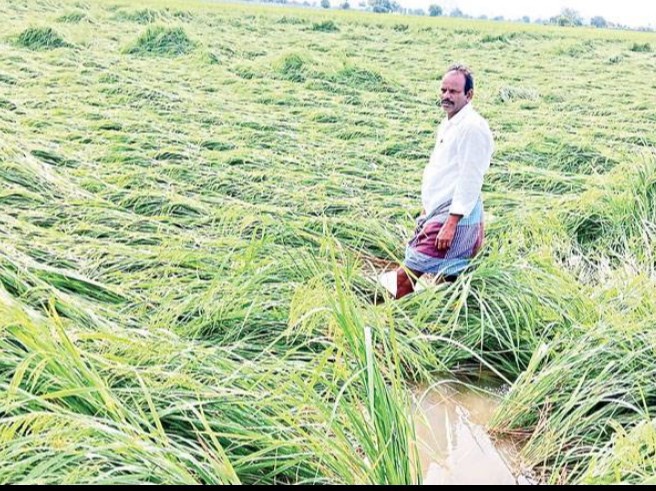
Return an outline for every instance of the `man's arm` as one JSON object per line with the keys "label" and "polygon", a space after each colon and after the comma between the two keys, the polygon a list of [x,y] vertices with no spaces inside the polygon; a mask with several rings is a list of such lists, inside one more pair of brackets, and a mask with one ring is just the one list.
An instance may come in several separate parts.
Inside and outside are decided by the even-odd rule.
{"label": "man's arm", "polygon": [[450,209],[450,213],[447,220],[436,237],[436,248],[441,251],[449,248],[454,238],[458,222],[465,216],[469,215],[479,198],[483,180],[483,176],[489,167],[493,144],[489,133],[481,128],[471,128],[464,137],[462,141],[462,146],[459,150],[460,170],[458,180]]}
{"label": "man's arm", "polygon": [[493,144],[489,130],[479,126],[475,126],[467,129],[465,134],[461,138],[458,149],[459,173],[449,213],[456,215],[468,216],[475,206],[480,196],[484,175],[489,167],[493,149]]}
{"label": "man's arm", "polygon": [[446,250],[449,249],[454,238],[458,222],[459,222],[463,215],[458,215],[450,214],[447,219],[447,220],[441,228],[436,238],[436,247],[438,251]]}

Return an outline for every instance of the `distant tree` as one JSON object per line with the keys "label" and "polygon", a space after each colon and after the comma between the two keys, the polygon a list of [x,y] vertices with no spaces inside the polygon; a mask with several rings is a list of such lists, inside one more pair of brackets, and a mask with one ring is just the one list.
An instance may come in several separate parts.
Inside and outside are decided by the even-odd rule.
{"label": "distant tree", "polygon": [[522,22],[526,23],[530,23],[531,21],[530,17],[528,16],[523,16],[521,19]]}
{"label": "distant tree", "polygon": [[484,14],[479,16],[478,15],[478,19],[483,20],[487,20],[488,18],[488,16]]}
{"label": "distant tree", "polygon": [[340,6],[341,9],[346,10],[350,9],[350,5],[348,1],[344,1]]}
{"label": "distant tree", "polygon": [[556,24],[560,26],[579,26],[583,25],[583,20],[578,11],[574,10],[570,8],[564,8],[559,15],[555,16],[550,19],[550,23]]}
{"label": "distant tree", "polygon": [[450,17],[464,17],[464,13],[458,8],[456,8],[452,10],[450,14]]}
{"label": "distant tree", "polygon": [[600,16],[596,16],[591,18],[590,23],[593,26],[599,28],[605,28],[609,25],[608,24],[604,17]]}
{"label": "distant tree", "polygon": [[330,0],[321,0],[320,5],[322,8],[326,9],[330,8],[331,4],[330,5]]}
{"label": "distant tree", "polygon": [[400,11],[401,7],[396,1],[392,0],[368,0],[369,4],[372,8],[372,11],[376,13],[387,13]]}
{"label": "distant tree", "polygon": [[492,19],[495,21],[502,21],[504,20],[504,16],[496,16]]}
{"label": "distant tree", "polygon": [[429,16],[440,16],[443,14],[443,10],[441,6],[434,4],[433,4],[428,7]]}
{"label": "distant tree", "polygon": [[422,16],[426,15],[426,11],[424,9],[420,8],[415,8],[417,9],[413,9],[409,12],[413,15]]}
{"label": "distant tree", "polygon": [[570,23],[570,25],[579,26],[583,25],[583,20],[578,11],[570,8],[564,8],[561,12],[561,16],[567,18]]}

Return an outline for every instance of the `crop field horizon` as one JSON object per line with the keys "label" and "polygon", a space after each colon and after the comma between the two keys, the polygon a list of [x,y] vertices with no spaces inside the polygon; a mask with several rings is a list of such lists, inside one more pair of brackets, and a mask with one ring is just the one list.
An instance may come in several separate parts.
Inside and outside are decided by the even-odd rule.
{"label": "crop field horizon", "polygon": [[[488,431],[497,437],[522,440],[522,460],[540,481],[551,483],[649,483],[655,481],[656,429],[656,295],[656,35],[649,33],[173,0],[0,2],[0,237],[0,483],[406,484],[422,481],[416,463],[410,387],[444,378],[469,379],[485,368],[509,386]],[[435,285],[399,301],[374,304],[373,267],[400,260],[420,207],[420,183],[443,112],[437,103],[440,75],[454,61],[469,64],[475,75],[474,107],[488,120],[497,147],[483,187],[487,240],[473,267],[452,284]]]}

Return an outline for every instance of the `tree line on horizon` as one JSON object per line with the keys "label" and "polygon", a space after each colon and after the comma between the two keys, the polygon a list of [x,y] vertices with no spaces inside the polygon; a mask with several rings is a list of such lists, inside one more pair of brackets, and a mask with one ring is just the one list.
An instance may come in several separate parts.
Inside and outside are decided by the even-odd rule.
{"label": "tree line on horizon", "polygon": [[563,8],[560,13],[549,18],[540,18],[532,19],[527,15],[513,19],[508,19],[501,15],[490,17],[485,15],[475,16],[469,15],[456,7],[447,13],[443,7],[438,4],[430,4],[428,9],[403,7],[395,0],[359,0],[350,2],[347,0],[322,0],[253,0],[262,3],[272,3],[284,5],[306,7],[318,7],[326,9],[334,8],[344,10],[355,8],[366,11],[384,14],[397,14],[438,17],[444,16],[473,19],[529,23],[570,27],[589,26],[597,28],[605,28],[626,29],[642,31],[655,31],[652,27],[641,26],[635,28],[610,21],[599,15],[586,19],[577,11],[571,8]]}

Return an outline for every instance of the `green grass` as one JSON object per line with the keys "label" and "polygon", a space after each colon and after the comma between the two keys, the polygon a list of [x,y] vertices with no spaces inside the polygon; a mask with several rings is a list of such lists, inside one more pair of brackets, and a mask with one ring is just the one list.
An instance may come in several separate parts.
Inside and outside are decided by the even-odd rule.
{"label": "green grass", "polygon": [[326,32],[336,32],[340,30],[338,26],[335,22],[331,20],[316,23],[313,23],[311,30],[315,31]]}
{"label": "green grass", "polygon": [[[483,367],[511,385],[490,430],[523,441],[522,459],[547,483],[653,482],[654,340],[656,269],[656,112],[645,96],[653,84],[645,75],[653,63],[650,34],[439,18],[400,17],[350,12],[155,0],[139,4],[61,1],[0,2],[0,21],[13,28],[5,39],[0,79],[0,164],[0,483],[407,484],[422,480],[414,460],[409,385],[443,376],[473,377]],[[472,65],[476,79],[474,106],[489,120],[497,149],[484,185],[487,242],[474,267],[451,285],[439,285],[401,301],[373,305],[372,260],[399,261],[418,212],[421,175],[433,145],[435,128],[443,115],[438,105],[440,72],[456,60]],[[623,96],[617,98],[617,80],[622,80]]]}
{"label": "green grass", "polygon": [[32,27],[21,32],[16,41],[17,45],[33,50],[46,50],[66,47],[70,46],[55,30],[49,27],[38,28],[36,27]]}
{"label": "green grass", "polygon": [[176,56],[188,53],[194,48],[194,44],[187,36],[183,28],[180,27],[170,28],[161,26],[150,27],[130,46],[123,51],[128,54],[163,56]]}
{"label": "green grass", "polygon": [[63,23],[79,23],[88,19],[87,15],[81,11],[72,11],[57,18],[57,21]]}
{"label": "green grass", "polygon": [[145,8],[147,9],[135,10],[123,10],[125,9],[118,10],[114,17],[115,20],[123,22],[127,21],[142,24],[147,24],[155,22],[163,18],[164,16],[160,11],[153,9]]}
{"label": "green grass", "polygon": [[312,72],[314,63],[313,60],[302,54],[294,53],[288,53],[277,60],[274,64],[274,69],[283,79],[296,82],[304,82]]}
{"label": "green grass", "polygon": [[631,47],[630,46],[630,51],[637,52],[651,52],[652,50],[650,43],[633,43]]}

